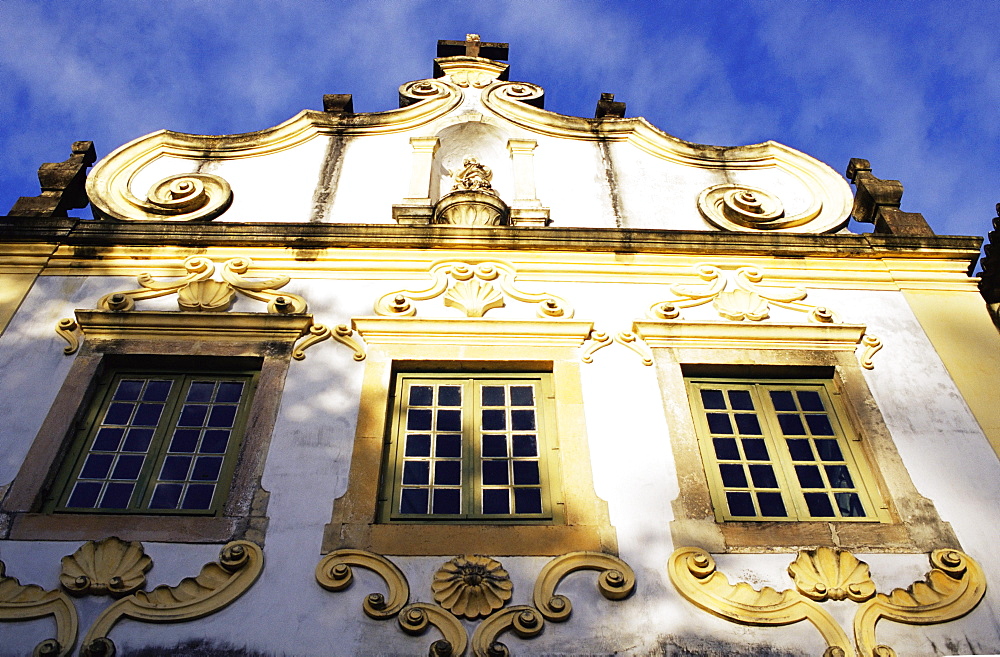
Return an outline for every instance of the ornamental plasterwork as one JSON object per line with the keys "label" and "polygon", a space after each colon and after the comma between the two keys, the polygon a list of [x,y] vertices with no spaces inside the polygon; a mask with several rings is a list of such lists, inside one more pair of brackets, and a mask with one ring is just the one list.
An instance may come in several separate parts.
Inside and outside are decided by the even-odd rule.
{"label": "ornamental plasterwork", "polygon": [[[497,639],[503,632],[512,631],[523,639],[536,636],[543,630],[545,621],[564,622],[571,616],[572,605],[568,598],[555,593],[556,587],[569,573],[581,570],[598,570],[598,590],[606,599],[619,600],[628,597],[635,588],[635,575],[631,568],[619,558],[598,552],[574,552],[555,558],[542,569],[535,583],[531,605],[504,606],[512,595],[513,587],[506,572],[496,560],[481,555],[457,557],[444,565],[434,576],[432,587],[437,604],[417,602],[408,604],[410,592],[409,585],[403,573],[387,558],[362,550],[342,549],[327,554],[316,567],[316,579],[320,586],[331,591],[344,591],[353,581],[352,567],[366,568],[380,575],[388,588],[388,594],[375,593],[368,595],[363,604],[364,614],[377,619],[396,617],[401,629],[410,634],[422,634],[429,625],[434,625],[444,637],[431,643],[429,654],[440,657],[463,655],[469,643],[476,657],[491,657],[510,654],[509,649]],[[483,617],[470,639],[456,614],[472,619]],[[478,613],[469,606],[461,608],[455,604],[463,600],[469,605],[474,597],[479,599]],[[497,597],[489,603],[487,589]]]}
{"label": "ornamental plasterwork", "polygon": [[787,215],[781,200],[776,196],[756,187],[725,183],[706,188],[699,196],[697,202],[699,211],[708,222],[721,229],[740,232],[753,232],[757,231],[823,233],[838,226],[813,222],[822,213],[823,205],[820,198],[813,197],[810,204],[805,210],[794,215]]}
{"label": "ornamental plasterwork", "polygon": [[[720,317],[737,322],[759,322],[769,318],[773,306],[795,311],[806,315],[811,324],[831,324],[840,323],[839,316],[829,308],[806,303],[807,291],[801,288],[760,285],[765,275],[760,269],[750,266],[739,267],[734,271],[726,271],[714,265],[702,263],[695,266],[694,271],[704,283],[696,285],[675,284],[670,286],[673,298],[652,304],[647,313],[650,318],[663,321],[682,321],[681,314],[682,309],[711,304]],[[864,332],[859,341],[858,356],[863,368],[873,370],[872,356],[883,347],[880,339]]]}
{"label": "ornamental plasterwork", "polygon": [[[898,588],[887,594],[877,593],[867,565],[845,551],[829,548],[802,551],[787,570],[796,587],[779,592],[770,587],[756,589],[746,582],[730,583],[726,576],[716,570],[716,563],[708,553],[698,548],[678,548],[670,558],[667,569],[671,580],[680,593],[696,606],[732,622],[750,625],[785,625],[807,620],[819,631],[827,645],[823,657],[895,657],[896,653],[890,646],[876,644],[875,625],[883,618],[909,624],[940,624],[959,618],[976,607],[985,595],[986,579],[979,565],[967,555],[957,550],[947,549],[936,550],[929,555],[932,568],[925,578],[904,589]],[[854,642],[820,602],[847,599],[859,604],[853,620]]]}
{"label": "ornamental plasterwork", "polygon": [[403,317],[412,317],[416,315],[416,309],[412,302],[434,299],[443,295],[445,306],[456,308],[469,317],[483,317],[489,310],[506,306],[507,298],[536,305],[536,315],[541,318],[569,319],[573,317],[573,308],[562,298],[554,294],[529,292],[522,290],[515,284],[516,272],[513,267],[503,262],[491,261],[472,263],[457,261],[435,263],[428,272],[434,282],[424,290],[401,290],[384,295],[377,300],[374,310],[377,315]]}
{"label": "ornamental plasterwork", "polygon": [[[152,622],[182,622],[210,615],[228,606],[245,593],[258,580],[263,568],[263,553],[260,547],[247,541],[233,541],[222,548],[218,562],[207,563],[196,577],[183,579],[177,586],[160,586],[150,591],[137,590],[145,585],[145,574],[153,565],[140,544],[111,537],[98,541],[87,542],[72,555],[63,558],[60,579],[62,587],[74,595],[109,595],[119,598],[99,614],[84,637],[80,653],[81,657],[112,657],[116,651],[114,643],[107,635],[121,618]],[[0,561],[0,621],[25,620],[54,615],[58,637],[44,640],[36,646],[33,655],[63,657],[71,653],[78,635],[78,615],[72,600],[62,591],[46,591],[34,585],[20,585],[18,580],[4,576],[4,564]]]}
{"label": "ornamental plasterwork", "polygon": [[[307,304],[303,296],[277,291],[290,282],[290,277],[284,275],[264,280],[250,280],[243,277],[253,265],[251,258],[243,257],[229,259],[220,267],[208,258],[201,256],[191,256],[184,260],[183,266],[187,273],[184,277],[164,281],[156,280],[150,273],[142,273],[136,278],[140,288],[104,294],[97,302],[97,309],[116,312],[135,311],[136,301],[176,294],[179,310],[186,312],[224,312],[229,310],[238,294],[266,303],[268,314],[299,315],[306,313]],[[314,344],[332,338],[353,350],[355,360],[363,360],[366,352],[351,338],[353,331],[345,323],[332,328],[313,322],[293,351],[293,357],[299,361],[305,357],[304,350]],[[62,318],[56,325],[55,332],[68,343],[64,350],[67,355],[75,353],[80,345],[79,333],[81,329],[79,322],[71,318]]]}
{"label": "ornamental plasterwork", "polygon": [[652,367],[653,361],[652,352],[642,339],[633,332],[629,331],[619,331],[613,335],[595,330],[590,333],[589,338],[590,342],[581,355],[581,361],[588,364],[592,363],[594,354],[601,349],[610,345],[614,342],[625,346],[640,357],[643,365]]}

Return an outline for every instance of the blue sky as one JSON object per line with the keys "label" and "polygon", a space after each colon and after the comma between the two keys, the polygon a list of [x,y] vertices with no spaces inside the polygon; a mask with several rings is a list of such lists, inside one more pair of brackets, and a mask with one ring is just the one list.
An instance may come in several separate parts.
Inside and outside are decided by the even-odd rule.
{"label": "blue sky", "polygon": [[321,109],[323,93],[353,93],[356,112],[395,109],[399,84],[430,76],[437,39],[461,39],[470,32],[511,44],[511,77],[545,87],[547,110],[592,117],[598,94],[609,91],[628,104],[627,116],[642,116],[674,136],[701,143],[735,145],[774,139],[820,158],[842,174],[850,156],[870,159],[876,177],[900,179],[905,187],[902,209],[922,213],[938,233],[985,235],[1000,191],[1000,1],[985,0],[957,2],[779,1],[602,2],[594,0],[466,1],[437,0],[351,1],[176,0],[153,2],[0,0],[0,214],[20,196],[39,193],[35,173],[40,163],[66,159],[72,140],[94,140],[100,157],[129,140],[161,128],[200,134],[238,133],[271,127],[305,108]]}

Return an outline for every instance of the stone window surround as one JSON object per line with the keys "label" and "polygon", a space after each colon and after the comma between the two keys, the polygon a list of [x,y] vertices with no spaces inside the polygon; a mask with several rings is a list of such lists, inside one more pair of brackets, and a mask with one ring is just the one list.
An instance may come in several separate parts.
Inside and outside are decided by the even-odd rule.
{"label": "stone window surround", "polygon": [[[322,548],[325,553],[341,548],[360,549],[387,555],[450,555],[468,553],[515,556],[550,556],[583,550],[617,554],[617,539],[608,514],[607,503],[595,494],[582,402],[579,348],[593,327],[589,322],[546,320],[535,321],[472,319],[430,320],[370,317],[354,319],[354,325],[368,345],[357,427],[346,492],[334,502],[331,522],[326,527]],[[562,489],[551,491],[555,521],[377,522],[384,489],[381,478],[389,445],[392,384],[398,372],[551,372],[556,431],[550,439],[557,455],[550,464]]]}
{"label": "stone window surround", "polygon": [[[672,503],[674,514],[671,529],[674,544],[698,546],[712,553],[794,552],[804,548],[822,546],[876,553],[923,553],[943,547],[961,547],[949,524],[941,520],[932,502],[917,492],[872,396],[855,355],[848,351],[799,349],[741,349],[658,346],[652,349],[663,400],[681,493]],[[828,378],[838,390],[851,428],[860,438],[860,448],[886,506],[889,522],[783,521],[717,522],[688,396],[685,376],[715,376],[751,379],[764,373],[791,378]]]}
{"label": "stone window surround", "polygon": [[[259,487],[295,339],[313,322],[310,315],[283,316],[271,314],[134,311],[130,312],[76,311],[86,338],[0,508],[9,523],[8,540],[97,540],[113,534],[125,540],[198,543],[218,543],[245,538],[262,544],[266,527],[267,493]],[[257,360],[260,370],[256,392],[247,416],[245,431],[226,502],[219,516],[151,514],[47,513],[39,512],[75,436],[77,424],[89,408],[102,375],[114,360],[133,355],[160,357],[193,355]]]}

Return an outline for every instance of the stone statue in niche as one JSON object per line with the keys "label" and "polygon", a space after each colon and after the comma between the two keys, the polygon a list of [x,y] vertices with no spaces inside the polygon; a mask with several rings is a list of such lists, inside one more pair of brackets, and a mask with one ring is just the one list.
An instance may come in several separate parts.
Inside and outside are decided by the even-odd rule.
{"label": "stone statue in niche", "polygon": [[479,162],[475,157],[468,156],[464,158],[462,169],[451,172],[455,182],[451,191],[466,190],[473,190],[496,194],[492,187],[491,182],[493,174],[491,169],[487,166]]}
{"label": "stone statue in niche", "polygon": [[463,160],[463,167],[450,172],[454,183],[451,191],[440,199],[435,207],[432,223],[437,224],[459,226],[486,226],[509,225],[509,209],[492,187],[492,170],[472,156],[466,156]]}

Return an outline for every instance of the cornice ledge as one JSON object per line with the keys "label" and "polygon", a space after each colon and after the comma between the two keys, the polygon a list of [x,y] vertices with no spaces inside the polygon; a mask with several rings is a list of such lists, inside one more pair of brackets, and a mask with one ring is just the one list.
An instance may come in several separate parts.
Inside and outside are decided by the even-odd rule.
{"label": "cornice ledge", "polygon": [[237,313],[154,311],[111,311],[78,309],[74,312],[80,328],[88,339],[155,338],[182,338],[196,336],[198,340],[259,340],[292,342],[306,332],[313,323],[312,314],[285,315],[266,313]]}
{"label": "cornice ledge", "polygon": [[725,321],[661,321],[647,320],[633,322],[633,330],[652,348],[663,347],[712,348],[796,349],[854,352],[866,331],[865,325],[845,324],[789,323],[756,323]]}
{"label": "cornice ledge", "polygon": [[353,317],[353,326],[370,346],[390,344],[429,344],[465,346],[504,346],[537,345],[568,347],[580,347],[588,337],[593,327],[593,322],[553,319],[525,319],[447,318],[441,319],[382,317]]}

